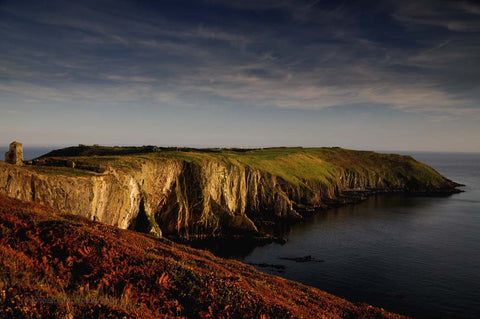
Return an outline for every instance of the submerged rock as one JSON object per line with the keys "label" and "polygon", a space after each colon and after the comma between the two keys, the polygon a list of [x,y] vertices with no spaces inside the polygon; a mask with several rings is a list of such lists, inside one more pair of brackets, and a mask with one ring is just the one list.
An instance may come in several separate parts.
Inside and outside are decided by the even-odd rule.
{"label": "submerged rock", "polygon": [[296,257],[281,257],[278,259],[288,260],[302,263],[307,262],[324,262],[324,260],[318,260],[312,257],[311,255],[306,255],[308,256]]}

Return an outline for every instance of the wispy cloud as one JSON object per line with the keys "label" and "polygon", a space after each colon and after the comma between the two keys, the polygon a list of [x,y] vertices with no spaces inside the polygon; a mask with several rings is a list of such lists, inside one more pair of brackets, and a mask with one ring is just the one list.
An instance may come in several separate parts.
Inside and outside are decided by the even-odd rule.
{"label": "wispy cloud", "polygon": [[103,78],[106,79],[114,81],[123,82],[138,82],[142,83],[155,82],[158,80],[152,77],[138,76],[127,76],[112,74],[108,74],[106,75],[102,75]]}
{"label": "wispy cloud", "polygon": [[411,25],[422,26],[436,26],[443,27],[451,31],[464,32],[480,32],[480,23],[478,16],[480,13],[480,9],[477,2],[471,1],[432,1],[428,0],[412,1],[408,0],[401,3],[397,3],[396,10],[393,15],[394,18],[402,22]]}
{"label": "wispy cloud", "polygon": [[[272,106],[282,108],[317,110],[347,105],[379,105],[408,112],[458,114],[477,112],[480,81],[474,74],[480,65],[478,5],[472,2],[407,1],[380,8],[377,13],[392,19],[384,32],[390,32],[390,37],[371,29],[356,9],[345,4],[326,6],[318,1],[230,1],[212,0],[203,2],[209,6],[208,17],[193,17],[175,8],[165,12],[148,11],[130,4],[122,4],[108,9],[94,2],[78,3],[53,2],[58,11],[37,5],[36,10],[26,10],[26,4],[10,2],[2,7],[5,17],[0,30],[6,49],[1,56],[0,68],[2,74],[0,90],[26,98],[59,101],[74,99],[129,102],[146,101],[203,107],[207,105],[223,105]],[[277,12],[263,19],[257,17],[272,11]],[[235,10],[224,17],[225,7]],[[429,30],[438,27],[445,30]]]}

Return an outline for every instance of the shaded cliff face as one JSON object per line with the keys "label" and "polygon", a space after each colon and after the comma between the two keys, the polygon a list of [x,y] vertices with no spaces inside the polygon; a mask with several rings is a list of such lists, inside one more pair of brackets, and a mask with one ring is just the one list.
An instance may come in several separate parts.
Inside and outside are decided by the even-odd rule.
{"label": "shaded cliff face", "polygon": [[56,160],[60,163],[82,163],[81,167],[96,168],[104,173],[97,173],[81,169],[37,166],[18,167],[0,162],[0,192],[14,198],[33,201],[122,228],[128,228],[157,235],[167,234],[185,239],[192,239],[230,235],[258,234],[257,222],[261,220],[275,221],[288,218],[301,218],[300,214],[305,210],[313,210],[344,201],[349,198],[348,194],[361,192],[362,196],[375,192],[402,191],[427,193],[454,191],[455,184],[440,175],[429,167],[409,157],[329,148],[317,149],[278,149],[256,150],[240,152],[230,151],[204,152],[200,151],[182,152],[169,151],[138,155],[73,157]]}

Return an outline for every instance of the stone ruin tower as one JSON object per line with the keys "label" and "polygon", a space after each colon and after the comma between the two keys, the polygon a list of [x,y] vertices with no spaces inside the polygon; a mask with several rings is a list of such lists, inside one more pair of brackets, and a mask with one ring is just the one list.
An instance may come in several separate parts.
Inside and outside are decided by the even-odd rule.
{"label": "stone ruin tower", "polygon": [[20,165],[19,166],[23,165],[23,147],[21,143],[14,141],[9,146],[9,151],[5,153],[5,162],[16,165]]}

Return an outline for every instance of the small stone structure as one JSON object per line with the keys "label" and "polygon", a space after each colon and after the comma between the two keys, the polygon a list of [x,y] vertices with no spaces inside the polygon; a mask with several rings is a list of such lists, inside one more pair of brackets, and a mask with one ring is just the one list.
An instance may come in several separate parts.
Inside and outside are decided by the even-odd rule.
{"label": "small stone structure", "polygon": [[5,162],[16,165],[20,165],[19,166],[23,165],[23,147],[21,143],[14,141],[9,146],[9,151],[5,153]]}

